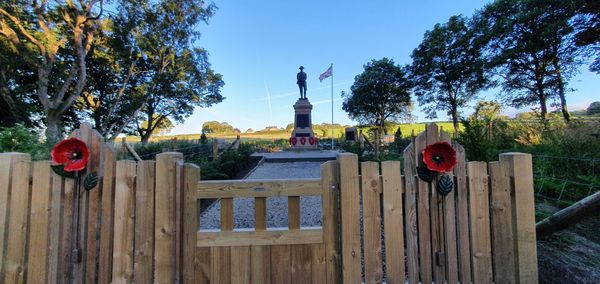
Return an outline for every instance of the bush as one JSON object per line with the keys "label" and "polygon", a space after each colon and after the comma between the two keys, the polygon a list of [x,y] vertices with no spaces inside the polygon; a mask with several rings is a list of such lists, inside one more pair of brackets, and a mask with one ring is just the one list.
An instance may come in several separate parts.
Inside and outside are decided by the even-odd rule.
{"label": "bush", "polygon": [[50,151],[48,146],[41,142],[38,135],[23,126],[17,125],[17,126],[0,129],[0,152],[18,152],[30,154],[33,160],[40,160],[49,159],[50,157],[49,153]]}

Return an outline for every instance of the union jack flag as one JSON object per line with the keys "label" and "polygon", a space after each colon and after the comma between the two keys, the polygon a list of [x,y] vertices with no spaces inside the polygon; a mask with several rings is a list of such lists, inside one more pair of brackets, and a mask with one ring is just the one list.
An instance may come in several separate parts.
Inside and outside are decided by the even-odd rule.
{"label": "union jack flag", "polygon": [[320,83],[321,81],[322,83],[322,80],[327,78],[331,76],[332,76],[332,66],[330,66],[326,71],[319,76]]}

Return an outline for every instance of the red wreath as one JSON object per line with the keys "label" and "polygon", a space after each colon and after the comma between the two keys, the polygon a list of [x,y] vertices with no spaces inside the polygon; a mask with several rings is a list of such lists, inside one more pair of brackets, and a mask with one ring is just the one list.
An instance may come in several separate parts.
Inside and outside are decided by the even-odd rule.
{"label": "red wreath", "polygon": [[88,161],[89,157],[89,150],[84,142],[76,138],[71,138],[62,141],[55,145],[51,151],[51,157],[53,164],[57,165],[61,164],[64,165],[64,171],[68,172],[79,171],[84,169]]}
{"label": "red wreath", "polygon": [[300,141],[303,146],[306,142],[306,138],[305,137],[301,137]]}
{"label": "red wreath", "polygon": [[314,137],[310,137],[309,139],[309,143],[310,145],[314,145],[316,143],[316,139]]}
{"label": "red wreath", "polygon": [[292,137],[290,138],[290,142],[292,145],[296,145],[297,143],[297,139],[296,137]]}
{"label": "red wreath", "polygon": [[440,172],[450,172],[457,163],[456,152],[448,142],[438,142],[433,144],[429,145],[422,151],[423,161],[429,170]]}

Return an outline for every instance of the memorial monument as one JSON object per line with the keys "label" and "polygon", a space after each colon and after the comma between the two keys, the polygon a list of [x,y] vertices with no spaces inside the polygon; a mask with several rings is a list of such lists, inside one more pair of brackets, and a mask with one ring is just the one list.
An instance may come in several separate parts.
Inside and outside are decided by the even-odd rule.
{"label": "memorial monument", "polygon": [[317,140],[312,129],[312,119],[311,112],[313,107],[310,103],[306,96],[306,80],[307,76],[304,70],[304,66],[299,66],[300,71],[297,75],[297,82],[300,92],[300,97],[294,105],[295,114],[294,119],[294,129],[290,138],[290,144],[292,148],[297,150],[306,149],[317,149]]}

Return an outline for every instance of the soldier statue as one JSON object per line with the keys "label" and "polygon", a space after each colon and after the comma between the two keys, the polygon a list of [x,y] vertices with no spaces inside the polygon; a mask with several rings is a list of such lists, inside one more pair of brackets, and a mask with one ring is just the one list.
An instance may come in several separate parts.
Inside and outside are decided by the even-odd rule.
{"label": "soldier statue", "polygon": [[297,83],[299,87],[300,93],[300,99],[306,99],[306,89],[307,87],[306,82],[307,76],[305,72],[303,71],[305,67],[301,66],[300,67],[299,66],[300,72],[297,73]]}

